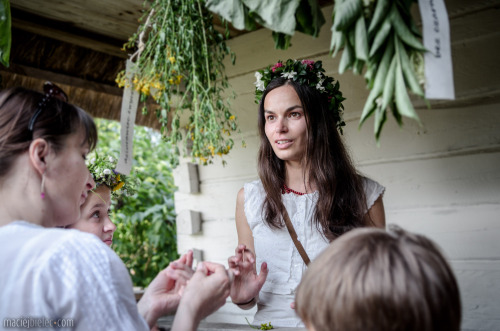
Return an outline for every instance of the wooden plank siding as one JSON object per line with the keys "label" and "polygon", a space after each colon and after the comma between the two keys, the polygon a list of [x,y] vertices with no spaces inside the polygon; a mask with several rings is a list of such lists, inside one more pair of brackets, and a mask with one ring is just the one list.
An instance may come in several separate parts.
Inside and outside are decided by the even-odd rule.
{"label": "wooden plank siding", "polygon": [[[363,78],[349,73],[338,75],[337,71],[340,54],[333,60],[329,55],[332,5],[323,9],[327,22],[316,39],[297,33],[292,39],[292,46],[288,51],[275,50],[270,31],[260,30],[233,39],[228,43],[237,56],[236,66],[226,65],[231,84],[237,95],[231,106],[239,119],[242,134],[235,137],[235,148],[226,159],[228,163],[224,168],[219,162],[211,166],[199,166],[200,193],[192,194],[177,192],[175,199],[177,212],[188,209],[202,212],[202,232],[196,235],[178,235],[179,252],[183,252],[192,247],[204,250],[204,259],[227,264],[227,257],[233,254],[237,241],[234,217],[236,194],[244,183],[257,178],[256,161],[259,140],[256,128],[257,107],[254,101],[254,72],[280,59],[284,60],[288,58],[322,60],[329,74],[339,79],[345,98],[345,141],[359,170],[387,187],[384,199],[388,224],[395,223],[409,230],[424,234],[436,241],[450,261],[459,281],[463,307],[463,330],[500,330],[500,169],[500,38],[500,1],[446,1],[450,20],[456,101],[431,101],[432,108],[428,110],[422,101],[413,99],[423,123],[423,128],[407,119],[400,129],[392,117],[388,119],[378,148],[373,137],[373,118],[358,131],[358,121],[368,93]],[[253,311],[242,311],[229,303],[207,320],[219,322],[245,323],[243,316],[253,316]],[[248,147],[241,148],[239,142],[244,139]],[[418,18],[418,7],[413,11]]]}

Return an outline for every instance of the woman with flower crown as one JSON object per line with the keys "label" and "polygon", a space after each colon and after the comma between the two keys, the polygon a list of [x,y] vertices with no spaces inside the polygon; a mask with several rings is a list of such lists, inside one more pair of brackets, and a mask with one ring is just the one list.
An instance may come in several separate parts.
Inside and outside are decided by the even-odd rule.
{"label": "woman with flower crown", "polygon": [[229,293],[229,276],[223,265],[206,262],[201,263],[188,284],[183,289],[177,285],[175,269],[167,268],[160,272],[150,285],[138,304],[133,294],[131,281],[125,266],[117,255],[93,235],[74,230],[59,229],[73,223],[78,219],[89,190],[96,186],[84,161],[97,142],[96,127],[91,117],[82,110],[66,102],[65,94],[53,84],[45,84],[45,95],[22,88],[11,88],[0,92],[0,253],[0,314],[4,328],[28,328],[43,329],[55,326],[70,330],[150,330],[161,315],[177,310],[172,329],[181,330],[196,330],[200,320],[223,305]]}
{"label": "woman with flower crown", "polygon": [[256,100],[259,104],[258,124],[261,143],[258,156],[258,166],[259,180],[245,184],[237,195],[236,222],[239,244],[234,255],[228,259],[229,266],[235,275],[230,294],[232,301],[243,309],[249,309],[257,303],[257,311],[253,323],[266,323],[271,321],[274,326],[295,327],[304,325],[293,309],[295,291],[310,260],[314,260],[334,239],[354,228],[366,226],[385,227],[385,217],[382,199],[384,188],[376,182],[358,174],[352,163],[340,136],[344,123],[341,116],[343,96],[339,89],[339,83],[324,74],[321,61],[302,60],[287,60],[276,64],[256,73]]}

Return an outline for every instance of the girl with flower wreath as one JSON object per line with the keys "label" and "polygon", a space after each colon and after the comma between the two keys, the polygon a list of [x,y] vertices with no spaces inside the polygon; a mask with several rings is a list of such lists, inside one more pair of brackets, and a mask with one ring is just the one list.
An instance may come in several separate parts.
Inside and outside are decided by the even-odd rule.
{"label": "girl with flower wreath", "polygon": [[261,143],[258,155],[258,173],[260,179],[246,184],[237,194],[236,223],[239,244],[228,263],[235,276],[230,295],[233,302],[243,309],[249,309],[257,303],[257,310],[253,324],[272,322],[276,326],[291,327],[304,326],[294,310],[294,294],[309,261],[314,259],[335,239],[351,229],[367,226],[385,227],[385,217],[382,196],[385,189],[380,184],[359,174],[354,167],[340,136],[344,123],[341,116],[343,98],[337,81],[325,75],[321,61],[302,60],[287,60],[276,64],[256,73],[256,100],[259,104],[258,125]]}
{"label": "girl with flower wreath", "polygon": [[[102,156],[96,151],[93,156],[89,158],[87,165],[91,175],[97,186],[88,192],[87,198],[81,207],[81,214],[78,221],[66,227],[69,229],[75,229],[95,235],[107,245],[111,247],[113,241],[113,237],[116,227],[109,215],[112,202],[112,198],[118,198],[121,194],[129,196],[134,194],[139,183],[134,174],[126,175],[121,174],[115,171],[117,160],[111,156]],[[168,267],[172,269],[172,274],[176,279],[176,286],[180,288],[185,286],[194,273],[192,269],[193,257],[193,253],[190,249],[186,254],[182,255],[179,259],[170,263]],[[151,330],[159,330],[158,326],[154,326]]]}
{"label": "girl with flower wreath", "polygon": [[115,171],[116,165],[116,160],[112,156],[104,157],[95,152],[95,156],[91,157],[88,166],[90,172],[97,186],[88,192],[87,198],[81,208],[81,216],[77,222],[68,226],[67,228],[75,229],[93,234],[100,238],[104,243],[111,247],[112,244],[113,234],[117,228],[109,216],[112,201],[112,197],[115,198],[120,194],[130,195],[134,194],[138,184],[136,178],[132,175],[126,176]]}

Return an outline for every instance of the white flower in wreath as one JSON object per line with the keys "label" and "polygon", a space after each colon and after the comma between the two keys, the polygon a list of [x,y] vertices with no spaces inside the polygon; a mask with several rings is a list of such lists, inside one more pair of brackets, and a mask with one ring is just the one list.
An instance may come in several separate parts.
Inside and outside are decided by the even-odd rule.
{"label": "white flower in wreath", "polygon": [[259,72],[255,72],[255,76],[257,80],[254,83],[259,91],[264,91],[265,89],[264,82],[260,79],[262,79],[262,74]]}
{"label": "white flower in wreath", "polygon": [[114,158],[111,156],[109,156],[108,160],[109,158],[109,162],[113,163],[114,162]]}
{"label": "white flower in wreath", "polygon": [[286,79],[293,79],[297,74],[298,73],[293,71],[291,72],[284,72],[281,74],[281,78],[282,77]]}
{"label": "white flower in wreath", "polygon": [[106,175],[110,175],[111,174],[111,170],[110,169],[106,169],[102,172]]}
{"label": "white flower in wreath", "polygon": [[326,87],[322,86],[323,80],[321,80],[317,83],[316,88],[316,89],[320,91],[324,91],[326,89],[324,88]]}

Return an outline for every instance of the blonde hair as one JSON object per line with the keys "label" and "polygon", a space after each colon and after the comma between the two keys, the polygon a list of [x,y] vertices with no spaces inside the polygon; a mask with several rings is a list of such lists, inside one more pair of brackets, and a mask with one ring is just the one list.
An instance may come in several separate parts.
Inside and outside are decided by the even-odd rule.
{"label": "blonde hair", "polygon": [[387,232],[381,229],[367,228],[355,229],[335,240],[309,267],[298,288],[296,296],[296,311],[308,326],[313,326],[315,331],[347,330],[355,331],[368,330],[460,330],[461,306],[459,290],[454,274],[439,249],[432,241],[421,235],[409,233],[397,227],[393,227]]}

